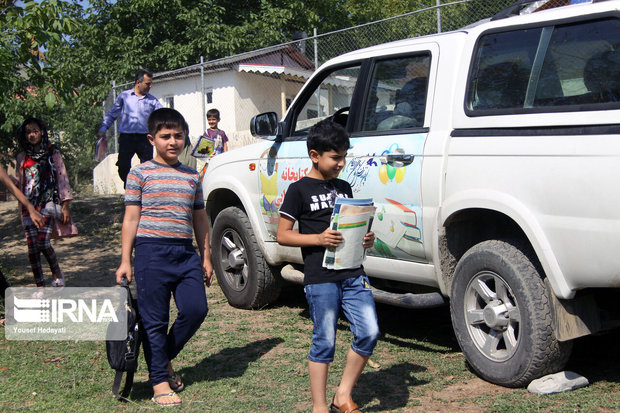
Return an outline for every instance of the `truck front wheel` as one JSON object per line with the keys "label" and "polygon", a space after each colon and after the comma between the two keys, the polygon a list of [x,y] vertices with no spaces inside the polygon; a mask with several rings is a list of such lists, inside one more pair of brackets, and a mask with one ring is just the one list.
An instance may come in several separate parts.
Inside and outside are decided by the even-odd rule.
{"label": "truck front wheel", "polygon": [[473,370],[488,382],[510,387],[522,387],[532,380],[563,368],[570,354],[573,342],[558,342],[553,332],[552,318],[548,291],[539,272],[523,250],[506,241],[492,240],[479,243],[465,253],[457,265],[452,285],[450,306],[453,326],[459,344]]}
{"label": "truck front wheel", "polygon": [[215,220],[211,236],[212,260],[218,282],[230,305],[238,308],[253,309],[262,307],[276,300],[279,296],[281,285],[279,275],[275,273],[265,260],[259,247],[247,216],[242,210],[236,207],[228,207],[218,214]]}

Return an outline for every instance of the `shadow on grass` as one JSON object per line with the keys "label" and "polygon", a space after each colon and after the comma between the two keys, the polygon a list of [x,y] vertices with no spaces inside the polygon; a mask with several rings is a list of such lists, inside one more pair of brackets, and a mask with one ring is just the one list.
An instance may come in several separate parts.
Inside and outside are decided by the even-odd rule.
{"label": "shadow on grass", "polygon": [[[438,354],[461,353],[460,348],[454,334],[451,321],[449,307],[423,310],[411,310],[377,303],[377,311],[380,329],[382,333],[381,341],[391,344],[405,351],[411,350],[429,352]],[[565,370],[570,370],[585,376],[591,383],[602,382],[609,382],[620,383],[620,352],[616,351],[620,338],[620,328],[597,335],[589,336],[574,340],[574,349]],[[310,319],[302,286],[286,283],[280,298],[273,306],[278,307],[300,308],[299,316]],[[345,318],[341,317],[337,327],[341,331],[348,330],[349,325]],[[398,408],[398,405],[387,405],[387,408]],[[469,368],[465,360],[465,367]],[[377,393],[370,391],[371,395]]]}
{"label": "shadow on grass", "polygon": [[[381,331],[383,335],[382,340],[403,348],[428,351],[439,353],[446,353],[459,352],[460,350],[453,331],[448,307],[420,310],[411,310],[377,303],[377,312]],[[432,344],[433,348],[418,343],[420,342]]]}
{"label": "shadow on grass", "polygon": [[[178,372],[181,375],[186,386],[206,381],[211,382],[226,378],[242,377],[247,369],[249,364],[257,360],[272,349],[285,341],[281,338],[277,337],[250,342],[244,346],[234,347],[223,349],[219,352],[211,355],[194,366],[181,368]],[[148,382],[139,382],[134,385],[131,396],[131,400],[138,401],[152,398],[152,388]]]}
{"label": "shadow on grass", "polygon": [[[364,406],[364,412],[373,412],[390,411],[406,407],[409,400],[411,387],[427,384],[428,380],[420,380],[415,377],[414,373],[419,373],[428,370],[424,367],[408,362],[403,362],[389,367],[380,369],[376,371],[362,374],[354,391],[353,397],[360,406]],[[374,399],[379,399],[378,405],[370,404]]]}
{"label": "shadow on grass", "polygon": [[282,289],[280,294],[277,300],[268,307],[275,308],[287,307],[292,308],[302,307],[307,309],[307,304],[304,292],[304,289],[302,285],[286,281],[284,281],[282,285]]}
{"label": "shadow on grass", "polygon": [[[382,336],[380,340],[388,342],[404,349],[411,349],[443,353],[459,352],[460,348],[453,333],[449,309],[447,306],[435,309],[419,310],[408,309],[377,303],[376,307]],[[302,286],[287,282],[283,286],[279,299],[272,306],[276,308],[282,307],[301,308],[298,316],[310,319],[306,300]],[[342,313],[341,314],[337,329],[341,331],[350,329],[348,322]],[[442,347],[442,349],[432,348],[422,344],[412,342],[412,340],[419,342],[427,342],[436,346]]]}
{"label": "shadow on grass", "polygon": [[4,239],[4,237],[9,236],[16,234],[20,236],[25,238],[18,213],[16,207],[15,210],[5,211],[0,218],[0,238]]}
{"label": "shadow on grass", "polygon": [[587,336],[574,340],[574,348],[566,369],[580,374],[584,376],[592,383],[603,381],[620,383],[620,352],[618,352],[618,345],[620,342],[620,329],[616,329],[599,335]]}

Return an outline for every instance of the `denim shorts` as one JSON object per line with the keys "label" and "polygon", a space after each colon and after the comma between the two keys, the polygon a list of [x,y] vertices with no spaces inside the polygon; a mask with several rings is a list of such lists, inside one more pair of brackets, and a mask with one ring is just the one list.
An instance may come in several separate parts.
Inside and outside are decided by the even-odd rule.
{"label": "denim shorts", "polygon": [[322,363],[329,363],[333,361],[335,352],[336,334],[339,312],[341,307],[350,324],[350,328],[354,336],[353,342],[351,346],[352,350],[363,356],[371,356],[380,334],[373,295],[366,275],[361,276],[349,278],[341,281],[306,285],[304,288],[311,318],[314,324],[311,349],[308,357],[310,361]]}

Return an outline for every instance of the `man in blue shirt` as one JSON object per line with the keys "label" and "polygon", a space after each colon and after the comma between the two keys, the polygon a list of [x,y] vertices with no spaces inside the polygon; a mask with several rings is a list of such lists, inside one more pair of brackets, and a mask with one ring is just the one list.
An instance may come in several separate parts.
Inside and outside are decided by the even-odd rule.
{"label": "man in blue shirt", "polygon": [[113,106],[104,117],[96,137],[105,137],[105,132],[120,115],[118,129],[120,134],[119,141],[119,149],[117,165],[119,175],[124,184],[131,166],[131,159],[136,153],[142,163],[153,158],[153,148],[147,138],[147,120],[152,111],[162,107],[161,103],[154,96],[149,93],[152,85],[152,75],[149,71],[142,69],[136,73],[134,88],[123,91],[119,94]]}

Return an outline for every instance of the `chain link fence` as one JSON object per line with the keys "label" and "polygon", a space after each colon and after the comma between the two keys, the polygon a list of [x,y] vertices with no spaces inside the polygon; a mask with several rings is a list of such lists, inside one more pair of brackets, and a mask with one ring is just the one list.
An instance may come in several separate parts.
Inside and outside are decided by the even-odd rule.
{"label": "chain link fence", "polygon": [[[209,109],[216,108],[221,112],[220,128],[229,136],[229,149],[246,145],[254,141],[249,132],[249,120],[260,112],[274,111],[281,117],[305,82],[315,69],[329,59],[347,52],[392,41],[459,29],[491,17],[496,13],[514,2],[514,0],[470,0],[452,1],[430,0],[432,6],[382,20],[329,33],[306,35],[294,41],[165,72],[155,73],[152,93],[167,107],[173,107],[182,113],[190,125],[190,138],[194,144],[207,127],[205,114]],[[134,83],[115,84],[101,109],[104,113],[111,107],[117,94],[121,91],[132,87]],[[109,153],[117,151],[117,145],[109,144]]]}

